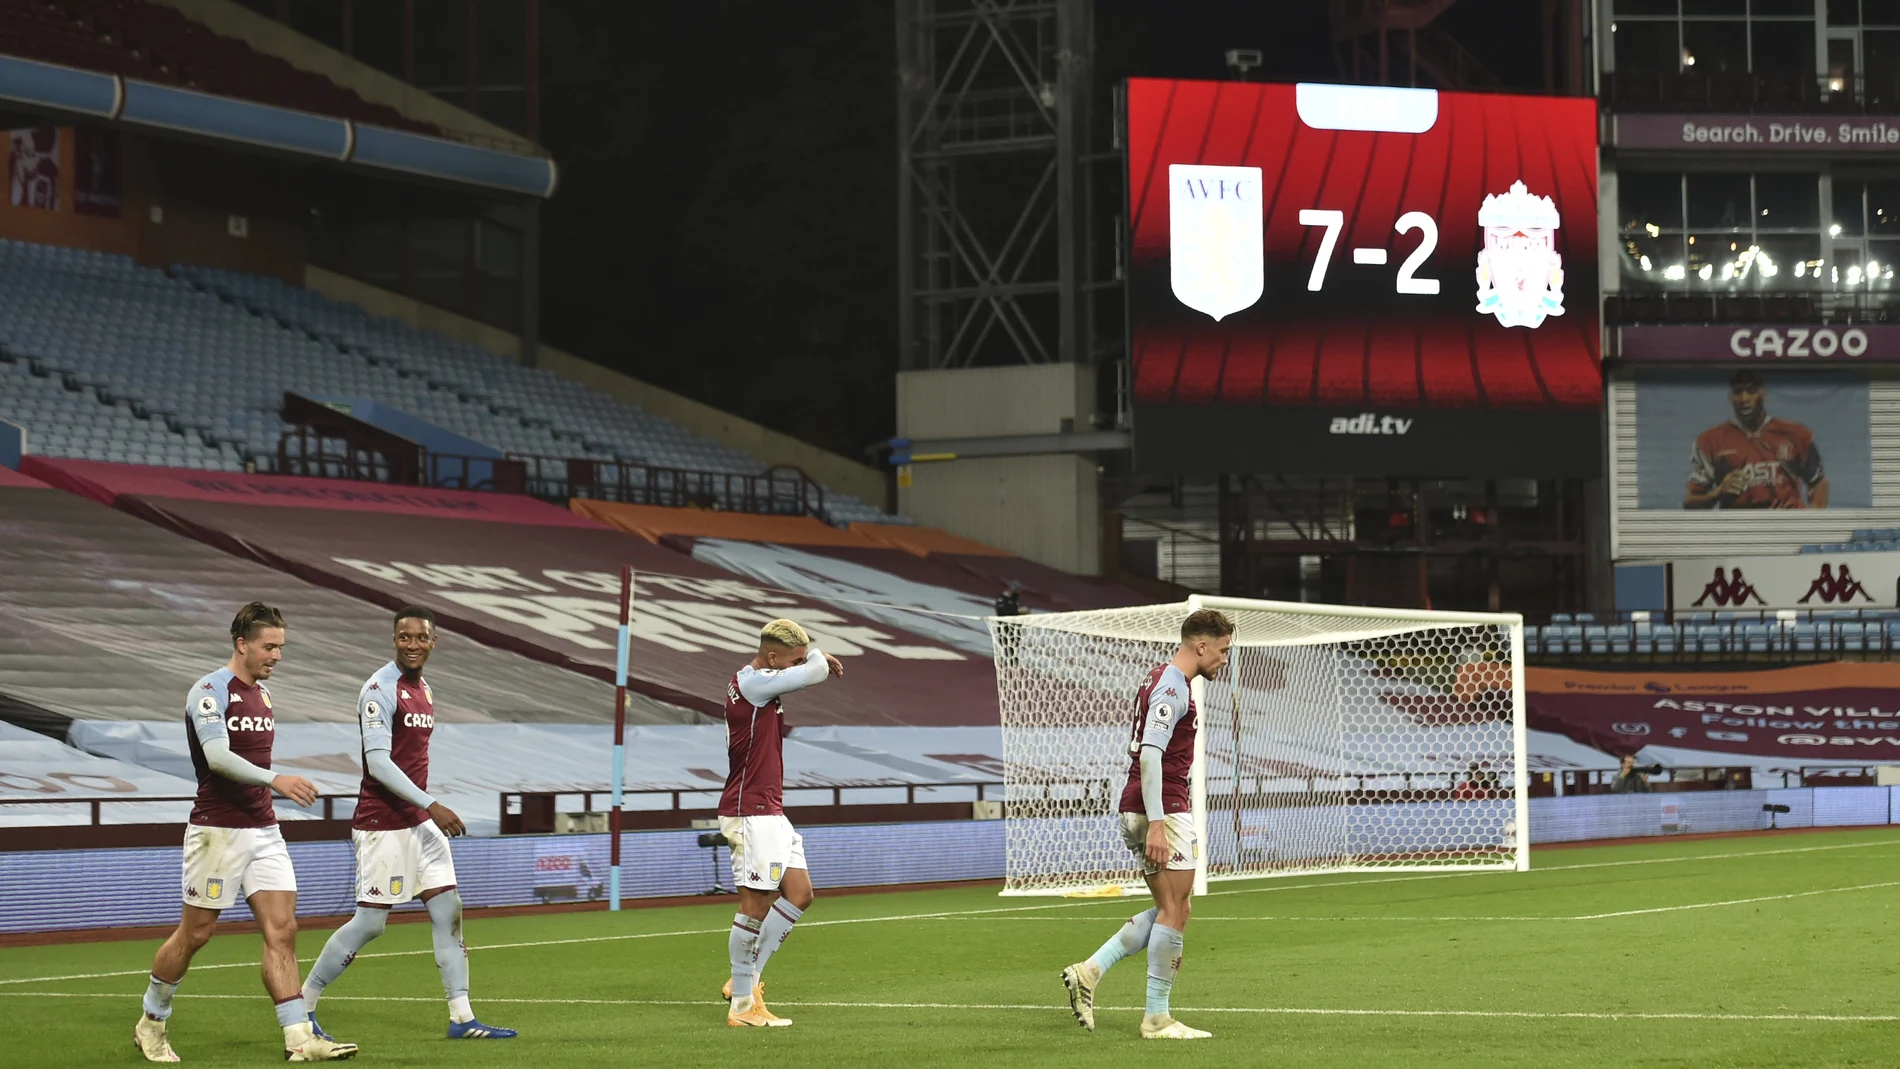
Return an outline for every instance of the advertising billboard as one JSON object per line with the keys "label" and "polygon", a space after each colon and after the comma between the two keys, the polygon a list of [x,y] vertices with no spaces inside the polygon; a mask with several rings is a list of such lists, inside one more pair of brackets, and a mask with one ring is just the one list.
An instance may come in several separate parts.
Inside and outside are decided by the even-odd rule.
{"label": "advertising billboard", "polygon": [[1737,371],[1690,371],[1644,375],[1636,383],[1637,506],[1646,510],[1761,510],[1865,508],[1872,506],[1872,456],[1869,376],[1861,370],[1764,372],[1750,368]]}
{"label": "advertising billboard", "polygon": [[1597,194],[1597,119],[1593,100],[1358,86],[1253,84],[1134,79],[1128,83],[1129,309],[1136,462],[1143,470],[1442,476],[1594,474],[1600,467]]}

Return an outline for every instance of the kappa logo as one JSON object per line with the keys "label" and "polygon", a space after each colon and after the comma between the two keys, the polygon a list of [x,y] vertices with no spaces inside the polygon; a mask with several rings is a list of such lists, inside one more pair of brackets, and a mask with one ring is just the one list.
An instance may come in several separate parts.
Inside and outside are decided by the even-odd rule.
{"label": "kappa logo", "polygon": [[405,689],[399,688],[399,700],[408,700],[411,696],[409,692]]}
{"label": "kappa logo", "polygon": [[368,895],[372,897],[381,897],[382,893],[379,887],[372,885],[367,890]]}
{"label": "kappa logo", "polygon": [[207,881],[205,894],[207,898],[213,899],[217,899],[221,898],[224,887],[224,882],[222,879],[214,878]]}
{"label": "kappa logo", "polygon": [[1725,577],[1722,567],[1718,566],[1714,569],[1711,581],[1707,584],[1699,597],[1692,603],[1692,607],[1698,607],[1710,602],[1719,607],[1747,605],[1751,599],[1757,606],[1766,604],[1754,586],[1747,581],[1739,567],[1730,569],[1730,574]]}
{"label": "kappa logo", "polygon": [[1178,850],[1172,854],[1171,861],[1175,863],[1181,863],[1187,860]]}
{"label": "kappa logo", "polygon": [[1853,577],[1847,564],[1840,564],[1836,570],[1832,565],[1824,563],[1820,566],[1820,573],[1811,583],[1807,593],[1798,600],[1801,605],[1818,596],[1821,602],[1831,604],[1851,602],[1857,595],[1864,602],[1870,603],[1874,600],[1861,582]]}
{"label": "kappa logo", "polygon": [[748,874],[748,880],[752,882],[759,882],[761,879],[759,872],[755,870],[751,870]]}
{"label": "kappa logo", "polygon": [[1163,690],[1163,695],[1170,697],[1178,697],[1179,694],[1176,688],[1170,687]]}
{"label": "kappa logo", "polygon": [[186,898],[197,898],[199,894],[198,890],[194,887],[188,887],[185,892]]}
{"label": "kappa logo", "polygon": [[1522,181],[1514,181],[1505,194],[1486,195],[1477,218],[1484,233],[1484,247],[1479,253],[1476,271],[1478,313],[1494,315],[1503,327],[1539,328],[1548,316],[1563,315],[1563,272],[1561,255],[1554,248],[1554,233],[1561,225],[1559,214],[1550,197],[1533,195]]}
{"label": "kappa logo", "polygon": [[233,693],[229,695],[228,699],[230,703],[242,703],[244,700],[241,694]]}

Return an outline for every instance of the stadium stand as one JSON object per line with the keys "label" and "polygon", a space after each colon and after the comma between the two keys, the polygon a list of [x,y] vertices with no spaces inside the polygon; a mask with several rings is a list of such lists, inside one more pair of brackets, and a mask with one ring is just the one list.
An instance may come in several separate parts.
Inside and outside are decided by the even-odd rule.
{"label": "stadium stand", "polygon": [[1590,614],[1555,614],[1547,625],[1526,627],[1527,652],[1533,660],[1550,663],[1590,660],[1645,662],[1745,662],[1797,663],[1846,659],[1893,659],[1900,654],[1900,609],[1820,609],[1816,610],[1716,611],[1682,611],[1672,614],[1623,611],[1616,622],[1597,623]]}
{"label": "stadium stand", "polygon": [[[993,727],[911,728],[830,727],[802,732],[785,742],[787,805],[832,805],[836,784],[867,784],[834,800],[850,805],[977,800],[978,786],[1001,783],[1000,734]],[[501,795],[595,795],[596,803],[609,776],[606,758],[613,736],[605,724],[438,724],[431,741],[430,792],[458,811],[475,835],[503,834]],[[633,824],[681,826],[687,817],[712,815],[720,784],[710,783],[701,770],[722,768],[727,757],[724,725],[703,724],[637,725],[628,728],[626,784],[628,810],[653,814],[656,819],[629,818]],[[173,721],[117,721],[76,723],[71,741],[87,754],[120,761],[155,776],[193,781],[183,733]],[[327,794],[353,796],[359,781],[357,728],[351,723],[299,723],[279,726],[273,750],[279,764],[311,779]],[[446,693],[454,676],[431,669],[430,675]]]}
{"label": "stadium stand", "polygon": [[[225,632],[235,607],[255,598],[284,606],[293,632],[293,646],[282,675],[271,682],[278,699],[275,715],[286,723],[320,720],[348,725],[356,716],[350,704],[363,679],[388,656],[389,616],[378,607],[299,580],[57,489],[0,485],[0,692],[64,721],[147,720],[175,726],[191,683],[228,656]],[[441,692],[437,713],[447,722],[595,722],[612,719],[612,691],[596,680],[446,634],[436,655],[441,675],[463,681]],[[684,709],[642,699],[630,714],[639,722],[684,722],[698,718]]]}
{"label": "stadium stand", "polygon": [[[281,412],[286,391],[322,397],[367,397],[504,452],[538,460],[563,494],[569,458],[751,475],[767,470],[759,459],[695,437],[677,425],[544,371],[519,368],[482,350],[252,275],[181,268],[170,274],[137,266],[126,256],[0,239],[0,271],[11,283],[0,291],[0,358],[14,365],[0,387],[0,416],[27,425],[39,455],[230,471],[273,470],[285,425]],[[831,522],[903,522],[847,494],[827,493],[824,517]],[[47,381],[54,378],[71,396],[59,396]]]}
{"label": "stadium stand", "polygon": [[124,0],[21,0],[0,6],[0,53],[65,65],[399,129],[440,135],[441,131],[411,121],[390,107],[370,103],[323,77],[254,51],[243,42],[218,35],[165,5]]}
{"label": "stadium stand", "polygon": [[417,599],[433,606],[446,624],[482,642],[598,678],[611,678],[619,570],[629,564],[641,575],[635,609],[631,688],[661,702],[715,714],[736,664],[732,655],[756,648],[758,626],[777,616],[797,616],[841,656],[851,656],[865,687],[843,689],[798,713],[805,723],[956,725],[995,722],[994,682],[989,660],[796,595],[760,587],[710,565],[534,499],[503,494],[404,487],[277,475],[229,475],[196,479],[187,471],[28,457],[25,473],[315,583],[391,608]]}
{"label": "stadium stand", "polygon": [[14,724],[0,721],[0,750],[6,754],[7,774],[0,778],[0,827],[86,824],[91,821],[90,804],[78,802],[61,805],[7,805],[12,799],[43,801],[50,795],[107,791],[130,801],[114,804],[112,817],[183,823],[188,814],[188,802],[155,802],[134,804],[139,797],[180,797],[195,794],[196,784],[188,770],[182,776],[145,767],[133,761],[98,756]]}
{"label": "stadium stand", "polygon": [[1900,550],[1900,528],[1879,528],[1875,529],[1856,529],[1851,532],[1850,540],[1845,542],[1808,544],[1800,546],[1800,552],[1805,554],[1886,551]]}
{"label": "stadium stand", "polygon": [[[232,302],[338,347],[427,382],[431,389],[413,395],[414,414],[454,432],[518,455],[562,463],[569,455],[604,461],[619,460],[670,468],[757,475],[767,467],[757,458],[694,436],[676,424],[552,374],[504,362],[480,347],[408,326],[264,276],[215,269],[174,266],[172,272]],[[825,519],[838,524],[863,521],[905,523],[849,495],[827,492]],[[566,479],[565,469],[551,464],[541,478]]]}

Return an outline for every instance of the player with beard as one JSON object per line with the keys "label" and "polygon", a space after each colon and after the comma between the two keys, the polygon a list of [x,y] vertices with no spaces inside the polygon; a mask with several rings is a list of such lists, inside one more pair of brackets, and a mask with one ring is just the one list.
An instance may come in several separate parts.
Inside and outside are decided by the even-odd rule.
{"label": "player with beard", "polygon": [[1131,764],[1120,807],[1124,842],[1139,861],[1156,906],[1132,918],[1090,958],[1062,970],[1073,1014],[1084,1028],[1094,1031],[1094,994],[1104,974],[1119,960],[1145,950],[1148,964],[1146,1010],[1139,1029],[1143,1039],[1203,1039],[1211,1034],[1176,1021],[1170,1013],[1170,993],[1182,962],[1185,932],[1200,848],[1189,789],[1198,716],[1190,685],[1196,679],[1213,679],[1227,664],[1234,631],[1233,621],[1218,611],[1202,609],[1191,613],[1182,624],[1180,645],[1172,660],[1153,669],[1137,694],[1129,741]]}
{"label": "player with beard", "polygon": [[184,837],[182,915],[178,926],[157,952],[135,1032],[135,1043],[149,1062],[178,1062],[167,1032],[174,996],[196,952],[210,940],[222,911],[244,898],[256,919],[263,939],[262,976],[283,1032],[285,1061],[302,1062],[348,1059],[358,1047],[316,1034],[296,985],[296,875],[272,805],[272,790],[303,807],[314,803],[319,793],[305,777],[275,774],[270,768],[275,726],[270,694],[264,684],[280,661],[287,637],[280,611],[259,601],[241,607],[230,626],[232,653],[225,667],[199,678],[187,696],[184,723],[198,790]]}

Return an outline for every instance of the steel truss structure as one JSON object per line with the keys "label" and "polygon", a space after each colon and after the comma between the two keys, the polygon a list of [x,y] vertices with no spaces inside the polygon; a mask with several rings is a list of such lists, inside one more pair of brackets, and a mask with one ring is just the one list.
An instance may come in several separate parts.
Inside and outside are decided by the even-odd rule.
{"label": "steel truss structure", "polygon": [[1093,117],[1094,42],[1092,0],[897,0],[900,369],[915,370],[1069,361],[1095,362],[1120,355],[1120,320],[1103,331],[1101,295],[1119,292],[1112,241],[1101,241],[1110,218],[1095,216],[1093,167],[1120,157],[1091,150],[1100,134]]}

